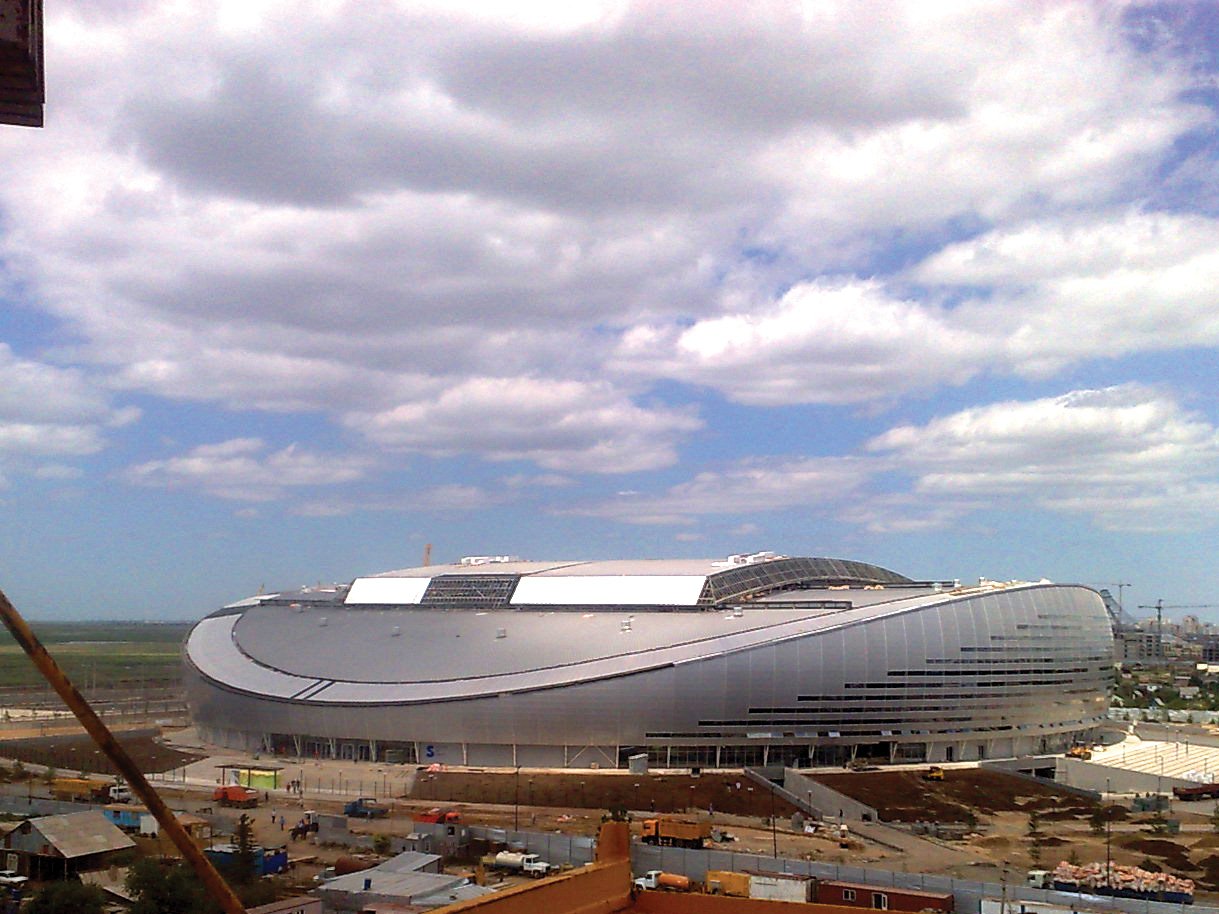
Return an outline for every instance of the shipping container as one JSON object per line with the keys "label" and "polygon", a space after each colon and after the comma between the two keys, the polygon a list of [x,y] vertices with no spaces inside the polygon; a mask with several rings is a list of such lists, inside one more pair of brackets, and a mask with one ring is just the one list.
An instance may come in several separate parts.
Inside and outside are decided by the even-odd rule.
{"label": "shipping container", "polygon": [[749,873],[749,898],[796,902],[811,902],[815,896],[815,881],[810,877],[793,874]]}
{"label": "shipping container", "polygon": [[954,896],[950,893],[937,893],[903,889],[890,886],[882,886],[825,880],[817,880],[815,901],[820,904],[831,904],[883,910],[890,910],[910,912],[935,911],[950,914],[955,911]]}

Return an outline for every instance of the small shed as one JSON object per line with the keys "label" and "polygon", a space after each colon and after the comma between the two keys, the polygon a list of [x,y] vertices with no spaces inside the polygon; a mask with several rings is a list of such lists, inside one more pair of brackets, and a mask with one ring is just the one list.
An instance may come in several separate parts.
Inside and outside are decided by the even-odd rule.
{"label": "small shed", "polygon": [[260,765],[232,765],[226,764],[217,766],[220,770],[220,783],[227,785],[234,784],[265,791],[279,788],[281,784],[281,773],[284,769],[280,766]]}
{"label": "small shed", "polygon": [[379,864],[376,868],[378,871],[402,873],[407,872],[425,872],[438,874],[443,873],[443,860],[439,855],[410,851],[404,851]]}
{"label": "small shed", "polygon": [[108,867],[116,856],[135,847],[135,842],[121,830],[106,819],[100,811],[91,810],[71,814],[47,816],[27,820],[3,836],[3,845],[9,860],[15,855],[18,872],[33,879],[61,879],[73,874]]}

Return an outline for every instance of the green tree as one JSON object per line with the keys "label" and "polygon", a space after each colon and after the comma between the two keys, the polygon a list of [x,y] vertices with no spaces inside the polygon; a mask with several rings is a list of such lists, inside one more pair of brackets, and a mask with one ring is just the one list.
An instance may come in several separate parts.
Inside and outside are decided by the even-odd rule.
{"label": "green tree", "polygon": [[1107,819],[1107,812],[1103,806],[1097,805],[1092,811],[1089,817],[1089,829],[1093,835],[1098,836],[1104,832]]}
{"label": "green tree", "polygon": [[250,818],[244,813],[239,816],[235,836],[236,852],[233,856],[233,863],[225,874],[226,878],[232,885],[239,886],[250,885],[258,879],[257,862]]}
{"label": "green tree", "polygon": [[383,833],[377,833],[373,838],[372,846],[375,853],[382,855],[388,855],[392,847],[392,840],[389,834]]}
{"label": "green tree", "polygon": [[106,898],[104,892],[96,886],[88,886],[76,881],[64,881],[51,883],[37,893],[23,909],[26,914],[104,914]]}
{"label": "green tree", "polygon": [[130,868],[126,882],[127,889],[135,900],[130,914],[220,914],[221,908],[206,897],[203,888],[191,870],[184,864],[164,865],[153,859],[146,858],[137,862]]}

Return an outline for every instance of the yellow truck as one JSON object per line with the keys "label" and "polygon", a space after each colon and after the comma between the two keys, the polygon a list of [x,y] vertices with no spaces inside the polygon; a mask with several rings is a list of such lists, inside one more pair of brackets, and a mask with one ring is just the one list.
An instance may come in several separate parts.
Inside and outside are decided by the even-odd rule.
{"label": "yellow truck", "polygon": [[641,841],[646,844],[702,848],[711,831],[709,823],[664,817],[643,820]]}
{"label": "yellow truck", "polygon": [[706,874],[705,885],[706,894],[718,894],[736,897],[750,897],[751,876],[747,873],[730,871],[709,870]]}
{"label": "yellow truck", "polygon": [[92,802],[105,803],[111,802],[110,790],[112,786],[110,781],[104,781],[93,778],[56,778],[51,784],[51,796],[57,799],[66,799],[74,803],[88,803]]}

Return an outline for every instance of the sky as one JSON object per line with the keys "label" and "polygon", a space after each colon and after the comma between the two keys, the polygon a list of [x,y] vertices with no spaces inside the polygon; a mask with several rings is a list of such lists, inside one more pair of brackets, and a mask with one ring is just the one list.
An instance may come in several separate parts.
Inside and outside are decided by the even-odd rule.
{"label": "sky", "polygon": [[45,5],[46,127],[0,130],[0,587],[29,619],[195,619],[248,594],[420,565],[487,553],[550,559],[719,557],[758,550],[869,561],[918,579],[1050,580],[1111,587],[1134,616],[1155,601],[1219,621],[1215,576],[1219,498],[1219,9],[1210,3],[584,2],[496,4],[126,0],[59,0]]}

